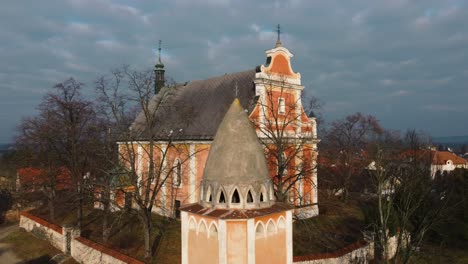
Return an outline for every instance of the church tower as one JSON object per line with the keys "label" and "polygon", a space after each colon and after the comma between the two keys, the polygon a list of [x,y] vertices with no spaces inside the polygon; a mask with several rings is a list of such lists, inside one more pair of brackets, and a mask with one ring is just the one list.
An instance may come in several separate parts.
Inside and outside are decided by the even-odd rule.
{"label": "church tower", "polygon": [[200,188],[200,198],[198,203],[190,204],[181,208],[182,234],[182,264],[210,263],[231,264],[292,263],[292,205],[275,202],[272,185],[263,148],[260,143],[253,126],[238,99],[235,99],[222,121],[214,138],[209,154]]}
{"label": "church tower", "polygon": [[158,94],[161,89],[161,88],[165,86],[165,74],[164,65],[161,60],[161,40],[159,41],[158,56],[158,62],[155,66],[154,73],[155,71],[155,81],[154,86],[155,84],[155,94]]}

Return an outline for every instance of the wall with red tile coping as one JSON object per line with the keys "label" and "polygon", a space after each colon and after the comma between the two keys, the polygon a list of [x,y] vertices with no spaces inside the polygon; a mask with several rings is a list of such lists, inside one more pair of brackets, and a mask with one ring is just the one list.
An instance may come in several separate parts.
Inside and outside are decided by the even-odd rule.
{"label": "wall with red tile coping", "polygon": [[[81,237],[77,237],[71,240],[71,254],[79,263],[121,263],[140,264],[144,264],[144,262],[138,260],[102,245]],[[20,226],[30,232],[35,228],[40,228],[48,240],[61,251],[65,251],[66,244],[64,232],[62,227],[47,221],[28,212],[24,211],[20,213]]]}
{"label": "wall with red tile coping", "polygon": [[338,258],[343,256],[351,252],[367,245],[368,245],[366,241],[360,240],[341,249],[337,251],[331,253],[311,254],[312,255],[297,256],[293,257],[293,262],[298,262],[315,260],[319,260],[333,258]]}
{"label": "wall with red tile coping", "polygon": [[[115,250],[105,247],[105,246],[89,240],[85,238],[81,237],[77,237],[74,242],[78,241],[80,243],[84,245],[102,253],[110,256],[125,263],[134,264],[144,264],[144,262],[140,261],[129,256],[123,254]],[[72,251],[72,256],[74,255],[73,252],[73,248]],[[113,260],[112,263],[116,263]]]}
{"label": "wall with red tile coping", "polygon": [[51,229],[56,232],[60,234],[62,234],[62,227],[48,222],[45,220],[41,218],[31,214],[29,212],[23,211],[19,213],[21,214],[20,215],[28,218],[43,226]]}
{"label": "wall with red tile coping", "polygon": [[315,254],[303,256],[297,256],[293,258],[293,262],[299,264],[332,264],[355,263],[367,263],[374,258],[374,242],[367,242],[363,240],[360,240],[337,251],[330,253]]}

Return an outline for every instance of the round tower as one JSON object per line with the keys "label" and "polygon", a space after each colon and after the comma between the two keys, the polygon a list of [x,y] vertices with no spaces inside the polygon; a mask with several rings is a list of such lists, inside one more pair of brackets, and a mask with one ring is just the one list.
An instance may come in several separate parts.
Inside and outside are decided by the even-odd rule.
{"label": "round tower", "polygon": [[200,190],[200,199],[198,203],[187,205],[181,208],[182,232],[182,263],[219,263],[223,264],[232,263],[292,263],[292,205],[274,202],[273,188],[269,175],[264,152],[254,129],[238,99],[235,99],[222,121],[212,144],[205,168]]}

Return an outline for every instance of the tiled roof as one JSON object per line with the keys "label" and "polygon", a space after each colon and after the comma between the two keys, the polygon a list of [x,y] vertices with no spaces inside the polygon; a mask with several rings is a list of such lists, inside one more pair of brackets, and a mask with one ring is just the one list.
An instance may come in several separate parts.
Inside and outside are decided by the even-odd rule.
{"label": "tiled roof", "polygon": [[19,182],[21,186],[29,190],[30,189],[39,188],[43,185],[50,185],[52,181],[55,186],[56,190],[60,190],[69,189],[72,187],[72,181],[71,177],[70,172],[67,168],[63,167],[56,168],[48,174],[47,171],[39,168],[31,167],[25,167],[23,168],[18,168],[17,173],[19,178]]}
{"label": "tiled roof", "polygon": [[[237,87],[237,96],[241,103],[242,107],[250,112],[255,104],[255,86],[253,82],[255,75],[255,69],[224,75],[204,80],[191,81],[183,85],[178,85],[175,87],[164,87],[157,95],[153,97],[150,103],[150,109],[157,109],[154,122],[156,128],[154,132],[156,139],[166,139],[172,130],[171,137],[175,139],[213,139],[218,127],[232,102],[236,96],[236,85]],[[143,140],[148,138],[148,133],[144,114],[140,113],[130,128],[137,134],[138,139]]]}
{"label": "tiled roof", "polygon": [[429,162],[430,161],[432,165],[446,165],[447,160],[451,160],[454,165],[468,165],[468,161],[464,159],[451,152],[447,151],[427,150],[409,150],[402,153],[401,157],[407,158],[410,157],[415,157],[422,160]]}
{"label": "tiled roof", "polygon": [[442,165],[446,164],[447,160],[451,160],[454,165],[468,165],[468,161],[448,151],[433,151],[433,164],[436,165]]}
{"label": "tiled roof", "polygon": [[180,210],[192,213],[210,217],[214,217],[222,219],[247,219],[271,214],[279,212],[289,210],[293,210],[294,206],[289,204],[283,203],[275,203],[270,207],[258,209],[218,209],[206,208],[196,202],[195,204],[189,204],[181,207]]}

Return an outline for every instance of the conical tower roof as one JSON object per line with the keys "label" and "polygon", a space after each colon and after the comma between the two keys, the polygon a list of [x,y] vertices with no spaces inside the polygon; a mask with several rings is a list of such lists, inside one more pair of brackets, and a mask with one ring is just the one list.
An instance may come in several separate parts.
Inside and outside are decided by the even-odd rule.
{"label": "conical tower roof", "polygon": [[228,110],[219,127],[211,147],[207,162],[205,167],[203,179],[206,181],[215,182],[221,185],[232,184],[251,184],[270,180],[264,151],[257,136],[254,128],[238,99],[236,98]]}

